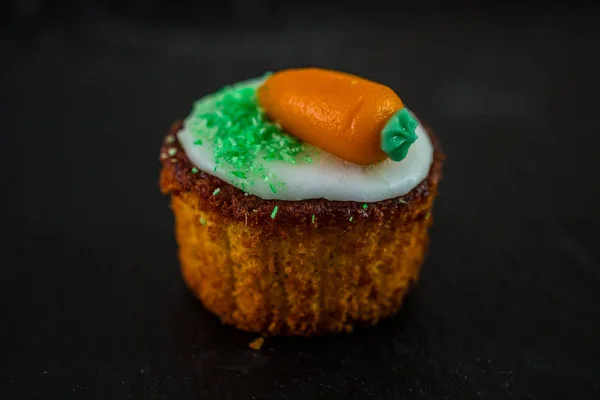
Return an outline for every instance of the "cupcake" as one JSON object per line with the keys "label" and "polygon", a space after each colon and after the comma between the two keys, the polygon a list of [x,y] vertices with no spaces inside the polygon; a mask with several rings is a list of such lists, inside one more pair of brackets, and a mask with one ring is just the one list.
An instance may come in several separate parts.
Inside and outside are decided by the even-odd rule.
{"label": "cupcake", "polygon": [[355,325],[372,325],[396,313],[412,283],[416,281],[427,250],[432,207],[441,175],[443,156],[435,135],[406,107],[398,95],[387,86],[346,73],[313,68],[286,70],[229,86],[196,102],[186,120],[174,123],[162,145],[160,185],[162,192],[170,195],[182,274],[188,287],[204,306],[224,322],[240,329],[267,335],[311,335],[351,331]]}

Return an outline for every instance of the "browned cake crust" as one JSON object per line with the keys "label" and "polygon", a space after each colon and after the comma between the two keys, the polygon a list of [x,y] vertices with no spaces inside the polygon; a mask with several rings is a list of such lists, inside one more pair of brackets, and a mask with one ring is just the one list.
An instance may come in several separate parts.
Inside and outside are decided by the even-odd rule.
{"label": "browned cake crust", "polygon": [[[297,201],[265,200],[243,192],[218,178],[200,171],[193,174],[193,166],[176,140],[165,140],[161,152],[162,167],[160,181],[162,193],[171,194],[171,206],[176,216],[176,236],[179,246],[179,257],[185,282],[206,307],[227,323],[244,330],[274,335],[309,335],[345,331],[350,331],[355,324],[373,324],[397,311],[411,283],[416,280],[427,248],[428,240],[427,230],[432,222],[430,211],[436,194],[444,157],[435,136],[427,129],[434,146],[434,160],[427,178],[405,196],[369,204],[365,210],[362,203],[321,199]],[[167,138],[176,134],[181,127],[181,121],[172,126]],[[274,219],[270,217],[275,206],[279,207]]]}

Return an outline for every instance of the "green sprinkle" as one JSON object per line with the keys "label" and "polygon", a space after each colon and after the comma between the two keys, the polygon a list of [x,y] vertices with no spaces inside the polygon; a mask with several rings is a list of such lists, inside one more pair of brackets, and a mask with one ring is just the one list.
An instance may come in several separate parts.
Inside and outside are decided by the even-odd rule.
{"label": "green sprinkle", "polygon": [[312,218],[312,222],[314,225],[315,221],[315,216],[313,213]]}
{"label": "green sprinkle", "polygon": [[216,172],[217,168],[217,166],[215,166],[213,170],[213,172]]}
{"label": "green sprinkle", "polygon": [[177,149],[175,148],[169,148],[168,151],[168,155],[172,157],[177,153]]}
{"label": "green sprinkle", "polygon": [[218,188],[214,190],[213,195],[215,195],[215,196],[220,192],[220,188]]}
{"label": "green sprinkle", "polygon": [[352,215],[349,219],[350,223],[351,222],[353,221],[353,217]]}
{"label": "green sprinkle", "polygon": [[278,211],[278,206],[276,205],[273,210],[271,214],[271,218],[274,219]]}
{"label": "green sprinkle", "polygon": [[198,169],[195,167],[192,167],[191,171],[194,175],[195,174],[198,172]]}
{"label": "green sprinkle", "polygon": [[368,207],[368,206],[366,203],[362,205],[362,208],[366,210]]}
{"label": "green sprinkle", "polygon": [[204,142],[200,139],[196,139],[198,140],[194,140],[193,144],[196,145],[202,145],[203,143]]}
{"label": "green sprinkle", "polygon": [[272,192],[275,193],[277,192],[276,189],[275,185],[273,183],[269,183],[269,186]]}
{"label": "green sprinkle", "polygon": [[253,209],[252,212],[256,213],[259,211],[257,209]]}
{"label": "green sprinkle", "polygon": [[398,198],[398,202],[403,204],[407,204],[408,203],[404,200],[400,198],[399,200]]}
{"label": "green sprinkle", "polygon": [[207,223],[207,222],[205,218],[201,217],[200,217],[199,221],[204,227]]}
{"label": "green sprinkle", "polygon": [[165,138],[165,142],[168,144],[170,144],[174,142],[175,141],[175,137],[171,135],[169,135]]}
{"label": "green sprinkle", "polygon": [[264,111],[259,107],[255,88],[248,86],[242,87],[238,86],[225,88],[213,95],[196,102],[188,120],[190,129],[197,144],[207,141],[211,144],[216,168],[226,164],[234,171],[245,174],[239,176],[233,173],[236,178],[247,180],[247,184],[252,184],[255,177],[273,183],[272,191],[281,184],[265,165],[272,161],[279,161],[294,164],[303,159],[304,145],[300,140],[282,131],[281,127],[267,118]]}
{"label": "green sprinkle", "polygon": [[235,171],[231,172],[231,176],[232,175],[239,178],[244,179],[246,179],[246,173],[245,173],[241,171]]}

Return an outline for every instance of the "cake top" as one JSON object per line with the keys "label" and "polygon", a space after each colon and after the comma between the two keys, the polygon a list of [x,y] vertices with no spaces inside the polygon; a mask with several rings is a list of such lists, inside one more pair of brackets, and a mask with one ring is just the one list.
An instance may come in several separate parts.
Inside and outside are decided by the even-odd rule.
{"label": "cake top", "polygon": [[276,198],[284,200],[299,200],[321,197],[332,200],[377,201],[405,194],[427,176],[433,151],[427,134],[394,91],[383,85],[350,74],[313,68],[287,70],[225,88],[196,102],[192,111],[178,135],[179,140],[189,159],[198,168],[222,179],[246,192],[265,198]]}

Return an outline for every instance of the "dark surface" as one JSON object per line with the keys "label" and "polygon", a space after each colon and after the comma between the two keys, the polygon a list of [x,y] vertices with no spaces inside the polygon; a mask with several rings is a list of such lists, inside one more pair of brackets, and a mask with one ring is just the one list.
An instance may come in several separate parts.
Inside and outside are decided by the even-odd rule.
{"label": "dark surface", "polygon": [[[4,31],[0,40],[2,55],[0,83],[1,176],[0,329],[0,397],[4,399],[41,398],[119,399],[124,398],[288,399],[529,398],[600,398],[600,216],[599,107],[598,14],[594,11],[563,12],[533,16],[516,13],[391,18],[387,29],[380,19],[338,17],[304,26],[292,23],[272,30],[201,31],[100,18],[65,29],[48,24],[34,30],[21,27]],[[186,115],[194,99],[229,83],[280,68],[307,65],[325,66],[360,74],[389,84],[438,132],[448,156],[441,193],[435,207],[431,249],[419,283],[398,315],[372,329],[361,329],[352,334],[311,339],[269,338],[257,353],[246,346],[257,336],[223,326],[188,293],[179,275],[171,212],[158,190],[158,152],[163,135],[172,121]]]}

